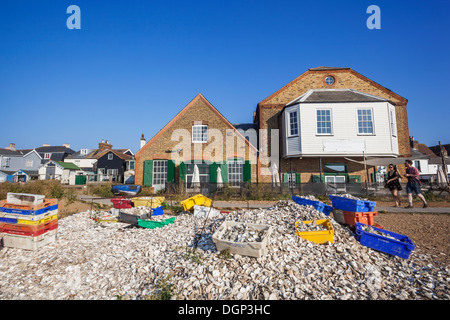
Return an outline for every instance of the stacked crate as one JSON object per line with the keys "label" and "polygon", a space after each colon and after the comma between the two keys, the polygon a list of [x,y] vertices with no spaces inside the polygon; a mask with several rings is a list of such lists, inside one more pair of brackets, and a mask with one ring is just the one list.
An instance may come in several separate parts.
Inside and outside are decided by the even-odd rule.
{"label": "stacked crate", "polygon": [[333,215],[336,216],[342,214],[344,222],[340,219],[335,219],[338,221],[349,225],[354,226],[358,223],[366,224],[372,226],[374,225],[374,218],[377,214],[377,212],[373,210],[376,206],[376,202],[364,200],[347,198],[338,196],[330,195],[329,197],[332,202],[332,206],[334,211]]}
{"label": "stacked crate", "polygon": [[29,250],[35,250],[52,242],[56,239],[58,223],[58,203],[57,199],[45,199],[45,196],[40,195],[16,193],[8,193],[6,200],[0,201],[0,233],[3,238],[3,246],[8,247],[19,248]]}

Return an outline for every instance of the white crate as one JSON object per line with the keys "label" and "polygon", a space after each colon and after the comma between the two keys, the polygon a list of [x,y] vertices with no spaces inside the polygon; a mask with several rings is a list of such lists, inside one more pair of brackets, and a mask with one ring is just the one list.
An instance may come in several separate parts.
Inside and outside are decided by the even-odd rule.
{"label": "white crate", "polygon": [[[228,249],[230,253],[231,253],[259,258],[263,256],[267,253],[267,247],[269,244],[270,236],[273,230],[272,226],[264,224],[256,224],[239,222],[229,221],[225,221],[215,232],[212,237],[213,241],[216,245],[217,250],[220,251]],[[239,224],[244,224],[252,227],[258,230],[269,230],[261,240],[261,242],[237,242],[225,240],[221,239],[226,227],[237,225],[241,225]]]}
{"label": "white crate", "polygon": [[28,236],[23,236],[3,233],[3,246],[28,250],[35,250],[48,244],[56,240],[57,233],[57,229],[55,229],[38,236],[34,237]]}
{"label": "white crate", "polygon": [[207,218],[205,217],[211,218],[220,216],[220,211],[212,207],[208,207],[196,205],[194,205],[194,211],[193,216],[197,218]]}
{"label": "white crate", "polygon": [[42,204],[45,198],[45,195],[28,194],[24,193],[7,193],[7,203],[11,204],[22,205],[29,205],[27,206]]}
{"label": "white crate", "polygon": [[27,215],[11,213],[5,213],[1,212],[1,217],[13,219],[18,219],[30,221],[38,221],[49,217],[58,214],[58,209],[55,209],[39,215]]}

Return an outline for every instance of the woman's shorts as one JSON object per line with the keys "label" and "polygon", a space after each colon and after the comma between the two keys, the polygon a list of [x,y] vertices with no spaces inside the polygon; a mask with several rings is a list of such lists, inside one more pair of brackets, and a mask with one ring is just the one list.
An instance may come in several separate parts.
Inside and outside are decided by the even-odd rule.
{"label": "woman's shorts", "polygon": [[408,194],[411,193],[415,192],[417,194],[421,194],[421,190],[420,185],[416,184],[418,183],[412,183],[414,184],[407,183],[406,187],[406,191]]}

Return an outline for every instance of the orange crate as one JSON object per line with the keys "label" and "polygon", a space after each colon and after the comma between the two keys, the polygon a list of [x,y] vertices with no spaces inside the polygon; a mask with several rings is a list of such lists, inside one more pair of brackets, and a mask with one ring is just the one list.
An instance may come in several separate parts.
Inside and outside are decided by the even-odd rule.
{"label": "orange crate", "polygon": [[50,230],[56,229],[58,226],[58,219],[54,219],[49,221],[45,223],[42,223],[38,225],[18,224],[14,224],[4,223],[0,224],[0,233],[2,232],[12,234],[27,236],[37,236],[41,234]]}
{"label": "orange crate", "polygon": [[374,211],[372,212],[359,212],[343,211],[344,219],[345,219],[345,223],[352,226],[355,226],[357,222],[372,226],[374,225],[374,218],[377,214],[378,213]]}
{"label": "orange crate", "polygon": [[56,199],[44,199],[43,203],[42,204],[34,205],[20,205],[8,203],[6,200],[1,200],[0,203],[0,207],[12,209],[27,210],[35,211],[38,210],[46,208],[50,206],[53,206],[58,204],[58,200]]}

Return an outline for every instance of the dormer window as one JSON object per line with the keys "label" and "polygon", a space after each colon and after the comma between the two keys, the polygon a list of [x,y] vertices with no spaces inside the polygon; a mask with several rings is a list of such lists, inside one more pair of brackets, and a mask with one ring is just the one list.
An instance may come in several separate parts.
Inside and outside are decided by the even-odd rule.
{"label": "dormer window", "polygon": [[88,150],[86,149],[81,149],[80,154],[84,155],[87,154]]}
{"label": "dormer window", "polygon": [[45,153],[44,155],[44,159],[47,160],[49,160],[51,157],[51,153]]}
{"label": "dormer window", "polygon": [[114,154],[110,153],[108,155],[108,160],[113,160],[113,155]]}
{"label": "dormer window", "polygon": [[192,142],[195,143],[207,143],[208,141],[208,125],[194,125],[192,128]]}

